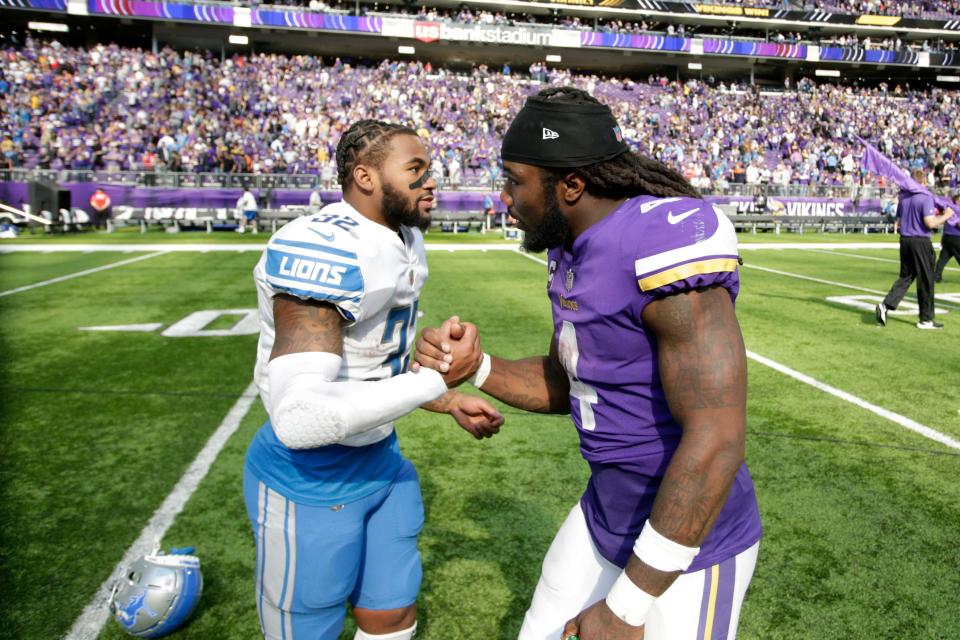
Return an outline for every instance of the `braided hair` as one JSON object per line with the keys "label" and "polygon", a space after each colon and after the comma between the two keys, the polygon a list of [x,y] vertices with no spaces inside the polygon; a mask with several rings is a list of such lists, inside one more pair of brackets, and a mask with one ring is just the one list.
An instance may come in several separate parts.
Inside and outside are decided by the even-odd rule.
{"label": "braided hair", "polygon": [[339,182],[345,192],[353,182],[352,172],[356,164],[363,163],[379,169],[389,152],[389,144],[393,137],[403,134],[416,136],[417,132],[408,127],[371,119],[364,119],[355,123],[343,134],[338,143],[335,155]]}
{"label": "braided hair", "polygon": [[[547,172],[546,182],[554,184],[564,176],[572,172],[586,181],[586,192],[596,197],[610,199],[648,195],[660,198],[675,197],[701,198],[701,194],[677,171],[654,159],[629,151],[612,159],[569,170],[544,168]],[[539,91],[537,97],[560,103],[571,104],[602,104],[587,92],[571,87],[552,87]]]}

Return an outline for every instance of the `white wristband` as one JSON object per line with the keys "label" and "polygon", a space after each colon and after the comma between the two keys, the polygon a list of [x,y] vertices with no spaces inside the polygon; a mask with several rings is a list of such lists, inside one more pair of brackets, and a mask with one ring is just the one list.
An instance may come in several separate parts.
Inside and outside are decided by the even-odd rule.
{"label": "white wristband", "polygon": [[472,377],[466,381],[478,389],[482,387],[491,372],[492,364],[491,357],[485,353],[482,356],[482,360],[478,369]]}
{"label": "white wristband", "polygon": [[656,598],[638,587],[628,576],[624,570],[620,575],[608,593],[605,601],[608,607],[619,619],[629,625],[637,627],[644,625],[649,611]]}
{"label": "white wristband", "polygon": [[688,547],[675,542],[663,536],[656,531],[648,519],[634,546],[634,554],[647,565],[664,572],[686,571],[700,551],[700,547]]}

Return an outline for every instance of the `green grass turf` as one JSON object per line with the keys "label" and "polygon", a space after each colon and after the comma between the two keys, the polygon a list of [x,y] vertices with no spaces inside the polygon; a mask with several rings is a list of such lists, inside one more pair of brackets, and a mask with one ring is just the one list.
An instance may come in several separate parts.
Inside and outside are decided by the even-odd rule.
{"label": "green grass turf", "polygon": [[[960,330],[960,304],[941,318],[948,328],[939,332],[920,331],[914,326],[918,316],[890,316],[886,327],[877,326],[873,310],[862,310],[828,301],[827,297],[871,294],[746,268],[742,270],[743,291],[738,307],[748,348],[787,366],[960,439],[960,400],[946,390],[960,381],[957,364],[960,360],[960,343],[955,337]],[[872,296],[879,301],[897,276],[897,265],[848,257],[793,251],[751,253],[745,257],[746,265],[758,265],[885,292]],[[945,283],[936,290],[960,292],[960,285]]]}
{"label": "green grass turf", "polygon": [[132,253],[112,252],[53,252],[51,253],[0,253],[0,291],[5,291],[40,282],[65,275],[120,262],[143,254],[143,252]]}
{"label": "green grass turf", "polygon": [[[231,231],[217,231],[210,233],[200,230],[187,230],[176,233],[169,233],[158,227],[150,227],[144,234],[135,226],[120,227],[111,232],[100,230],[91,230],[67,233],[23,233],[18,238],[0,240],[0,247],[4,244],[141,244],[169,243],[174,244],[265,244],[270,235],[270,228],[268,224],[257,234],[248,233],[241,234]],[[433,243],[500,243],[507,242],[498,228],[488,233],[482,234],[476,231],[465,233],[445,233],[435,229],[426,234],[427,241]]]}
{"label": "green grass turf", "polygon": [[[249,273],[257,254],[172,254],[0,299],[0,346],[3,350],[0,459],[0,627],[15,638],[56,638],[64,634],[250,380],[256,337],[166,339],[159,334],[77,333],[78,325],[175,322],[195,310],[254,307],[255,299]],[[960,527],[960,454],[751,361],[748,460],[755,477],[765,529],[760,559],[742,616],[740,638],[960,638],[960,590],[954,539]],[[515,638],[550,539],[583,488],[587,473],[567,417],[542,417],[504,408],[508,423],[499,437],[477,443],[446,417],[420,411],[398,423],[402,447],[419,469],[428,517],[420,542],[425,568],[419,639]],[[739,313],[749,349],[958,438],[960,416],[953,391],[958,381],[960,309],[944,316],[947,330],[926,334],[899,320],[879,330],[869,314],[824,301],[844,290],[744,268]],[[173,638],[219,639],[256,638],[252,540],[240,493],[243,453],[265,414],[257,402],[163,541],[164,546],[195,544],[204,564],[205,594],[193,621]],[[486,350],[514,358],[546,351],[551,329],[543,266],[507,252],[430,253],[431,277],[422,300],[425,327],[456,312],[480,325]],[[885,291],[895,275],[896,264],[800,251],[747,252],[746,262]],[[0,256],[0,273],[12,283],[24,269],[46,270],[45,278],[96,265],[48,262],[49,255]],[[102,638],[126,637],[110,622]],[[90,259],[111,254],[52,254]],[[896,258],[895,251],[864,254]],[[341,638],[353,638],[350,623]]]}

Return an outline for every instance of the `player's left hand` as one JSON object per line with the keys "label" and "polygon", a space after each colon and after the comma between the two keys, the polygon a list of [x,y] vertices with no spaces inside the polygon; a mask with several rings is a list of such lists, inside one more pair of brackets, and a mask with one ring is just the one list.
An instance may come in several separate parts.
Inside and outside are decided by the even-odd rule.
{"label": "player's left hand", "polygon": [[501,425],[505,422],[503,417],[485,398],[464,394],[458,394],[450,409],[450,414],[462,428],[478,439],[489,438],[499,432]]}
{"label": "player's left hand", "polygon": [[560,640],[565,640],[573,635],[581,640],[644,640],[644,627],[631,626],[620,620],[609,608],[603,599],[588,608],[583,611],[575,618],[568,621],[564,627]]}

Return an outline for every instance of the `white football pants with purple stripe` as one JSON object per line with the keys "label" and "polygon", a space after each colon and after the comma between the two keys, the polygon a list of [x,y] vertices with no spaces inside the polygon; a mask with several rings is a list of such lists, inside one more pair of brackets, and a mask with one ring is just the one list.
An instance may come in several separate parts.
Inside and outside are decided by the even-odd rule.
{"label": "white football pants with purple stripe", "polygon": [[[578,503],[571,511],[552,543],[543,562],[542,573],[523,623],[518,640],[560,640],[565,623],[596,602],[604,598],[622,570],[602,557],[596,548],[588,531],[583,512]],[[732,640],[736,635],[741,606],[756,564],[759,542],[736,556],[700,571],[681,575],[664,594],[657,598],[648,616],[645,628],[645,640]]]}

